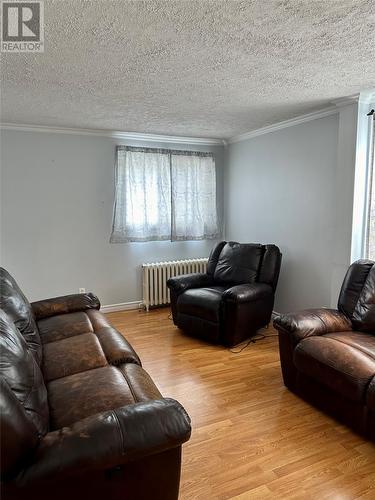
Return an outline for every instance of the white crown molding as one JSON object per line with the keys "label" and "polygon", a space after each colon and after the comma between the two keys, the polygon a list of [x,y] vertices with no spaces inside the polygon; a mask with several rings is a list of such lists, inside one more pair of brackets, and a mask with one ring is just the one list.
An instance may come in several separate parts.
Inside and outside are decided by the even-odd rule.
{"label": "white crown molding", "polygon": [[371,90],[367,91],[361,92],[359,99],[359,102],[363,104],[367,104],[374,105],[375,101],[375,90]]}
{"label": "white crown molding", "polygon": [[332,101],[331,101],[333,105],[339,108],[354,104],[358,102],[360,98],[360,94],[355,94],[353,95],[336,99]]}
{"label": "white crown molding", "polygon": [[321,110],[298,116],[294,118],[283,121],[267,126],[235,136],[229,139],[227,143],[234,143],[242,141],[273,132],[283,129],[328,116],[339,113],[338,105],[334,105]]}
{"label": "white crown molding", "polygon": [[226,144],[226,141],[222,139],[210,138],[201,138],[163,135],[129,132],[105,130],[72,128],[59,127],[11,123],[0,123],[0,128],[6,130],[34,132],[67,134],[93,136],[108,137],[118,139],[165,143],[200,145],[214,146],[220,145],[222,146]]}
{"label": "white crown molding", "polygon": [[360,102],[372,104],[375,99],[375,91],[366,91],[361,93],[331,101],[331,105],[323,109],[302,115],[267,126],[234,136],[228,139],[206,138],[175,136],[130,132],[95,129],[88,129],[57,127],[26,124],[6,123],[0,124],[0,129],[35,132],[94,136],[107,137],[123,140],[131,140],[151,142],[182,144],[214,146],[226,146],[229,144],[242,141],[314,120],[339,113],[340,108]]}
{"label": "white crown molding", "polygon": [[323,109],[305,114],[267,126],[244,133],[231,138],[226,142],[233,143],[243,141],[255,137],[283,129],[328,116],[335,114],[339,112],[339,108],[354,104],[359,101],[361,94],[356,94],[331,101],[331,105]]}
{"label": "white crown molding", "polygon": [[142,306],[142,301],[134,301],[132,302],[128,302],[116,304],[113,304],[101,306],[101,312],[105,313],[122,311],[129,310],[136,310],[141,308]]}

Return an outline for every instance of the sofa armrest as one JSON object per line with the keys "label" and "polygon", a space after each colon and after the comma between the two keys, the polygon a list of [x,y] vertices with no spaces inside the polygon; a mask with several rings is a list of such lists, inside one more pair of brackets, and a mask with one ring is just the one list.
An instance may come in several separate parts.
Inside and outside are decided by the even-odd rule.
{"label": "sofa armrest", "polygon": [[222,299],[226,301],[231,301],[237,303],[243,303],[252,302],[263,299],[267,298],[272,297],[274,293],[272,287],[269,285],[261,283],[255,283],[251,284],[243,284],[234,286],[226,290],[222,295]]}
{"label": "sofa armrest", "polygon": [[60,314],[69,313],[91,309],[100,309],[100,302],[97,296],[91,293],[87,293],[83,294],[75,294],[57,297],[34,302],[30,304],[36,319],[37,320]]}
{"label": "sofa armrest", "polygon": [[350,320],[343,314],[337,310],[321,308],[322,309],[309,309],[298,312],[281,315],[275,319],[273,325],[281,333],[286,333],[290,335],[295,343],[307,337],[323,335],[331,332],[348,331],[352,330],[352,325]]}
{"label": "sofa armrest", "polygon": [[89,417],[72,425],[49,433],[43,438],[29,467],[24,469],[17,477],[15,481],[18,486],[23,487],[47,480],[58,480],[81,475],[89,471],[112,469],[130,462],[177,447],[189,439],[191,432],[190,419],[181,405],[173,399],[160,399],[131,405]]}
{"label": "sofa armrest", "polygon": [[178,295],[189,289],[202,287],[209,286],[213,284],[213,277],[207,274],[203,273],[193,273],[179,276],[168,279],[167,286]]}

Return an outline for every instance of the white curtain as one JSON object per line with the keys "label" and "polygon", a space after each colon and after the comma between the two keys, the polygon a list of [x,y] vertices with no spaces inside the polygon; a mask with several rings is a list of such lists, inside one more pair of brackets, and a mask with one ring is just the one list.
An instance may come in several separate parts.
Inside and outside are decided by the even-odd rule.
{"label": "white curtain", "polygon": [[191,240],[214,239],[220,237],[219,232],[217,218],[216,189],[216,175],[214,158],[210,155],[204,156],[198,154],[187,156],[184,154],[171,154],[171,161],[172,189],[172,240],[176,241],[183,240]]}
{"label": "white curtain", "polygon": [[117,151],[115,191],[115,201],[112,232],[110,241],[114,243],[137,241],[171,240],[171,196],[170,161],[168,156],[161,151],[156,150],[145,153],[143,148],[129,150],[118,146]]}
{"label": "white curtain", "polygon": [[209,153],[175,151],[171,150],[118,146],[116,163],[115,200],[112,230],[110,241],[114,243],[165,240],[190,240],[213,239],[220,237],[216,203],[216,174],[214,156]]}

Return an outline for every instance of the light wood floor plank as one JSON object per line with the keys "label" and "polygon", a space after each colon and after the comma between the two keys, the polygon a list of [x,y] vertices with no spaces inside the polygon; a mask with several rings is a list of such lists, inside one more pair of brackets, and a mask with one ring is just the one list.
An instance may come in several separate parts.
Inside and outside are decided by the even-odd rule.
{"label": "light wood floor plank", "polygon": [[266,500],[270,499],[323,500],[375,500],[375,446],[289,392],[283,385],[279,366],[277,338],[272,327],[262,331],[270,337],[250,345],[240,353],[234,354],[224,347],[211,345],[184,335],[169,319],[169,309],[159,309],[148,313],[135,311],[112,313],[106,315],[132,344],[140,356],[144,367],[150,374],[164,395],[179,400],[191,416],[193,429],[192,438],[184,447],[180,500]]}

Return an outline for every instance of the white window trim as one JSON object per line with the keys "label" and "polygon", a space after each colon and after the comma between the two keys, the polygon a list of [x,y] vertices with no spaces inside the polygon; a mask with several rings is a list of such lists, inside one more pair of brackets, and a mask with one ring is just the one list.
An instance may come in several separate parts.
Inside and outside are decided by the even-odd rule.
{"label": "white window trim", "polygon": [[357,131],[356,148],[355,173],[353,211],[352,233],[351,254],[351,262],[365,258],[365,250],[367,231],[369,204],[370,183],[369,182],[371,175],[370,157],[371,131],[371,121],[367,115],[368,112],[375,107],[375,91],[365,92],[360,94],[358,105]]}

